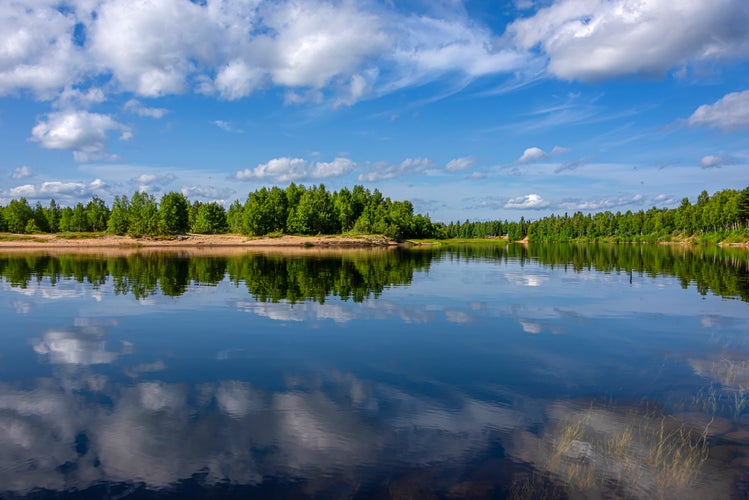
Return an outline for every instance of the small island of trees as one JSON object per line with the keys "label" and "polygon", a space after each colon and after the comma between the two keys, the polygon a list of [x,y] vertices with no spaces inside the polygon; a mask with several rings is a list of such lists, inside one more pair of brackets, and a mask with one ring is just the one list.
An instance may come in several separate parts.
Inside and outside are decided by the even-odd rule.
{"label": "small island of trees", "polygon": [[401,241],[406,239],[505,238],[509,240],[560,241],[650,242],[691,239],[704,242],[749,241],[749,187],[742,190],[727,189],[710,195],[704,190],[693,204],[685,197],[678,208],[652,208],[640,211],[583,213],[552,215],[532,221],[521,217],[519,221],[500,220],[452,222],[448,224],[431,221],[428,215],[415,214],[411,201],[393,201],[378,190],[371,191],[360,185],[331,192],[322,184],[309,187],[292,183],[284,189],[279,187],[261,188],[250,193],[244,203],[236,201],[226,209],[217,202],[191,202],[180,192],[165,193],[158,201],[154,195],[138,191],[129,196],[117,195],[110,207],[96,195],[86,204],[80,202],[72,206],[59,206],[53,198],[45,206],[38,202],[32,207],[25,198],[11,200],[6,206],[0,206],[0,232],[27,234],[42,233],[106,233],[136,237],[166,237],[185,233],[212,234],[230,233],[257,236],[289,234],[302,235],[379,234]]}

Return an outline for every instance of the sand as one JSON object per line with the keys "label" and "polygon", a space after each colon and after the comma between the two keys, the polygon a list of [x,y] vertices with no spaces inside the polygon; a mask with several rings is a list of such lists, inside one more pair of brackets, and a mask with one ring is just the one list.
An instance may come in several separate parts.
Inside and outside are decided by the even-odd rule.
{"label": "sand", "polygon": [[398,243],[381,236],[294,236],[286,235],[278,237],[247,237],[235,234],[211,235],[186,234],[168,238],[134,238],[127,236],[108,235],[78,239],[62,238],[55,234],[11,235],[0,235],[0,251],[38,250],[51,251],[67,251],[71,252],[115,249],[126,250],[150,249],[154,250],[227,249],[263,250],[322,249],[360,249],[376,247],[397,247]]}

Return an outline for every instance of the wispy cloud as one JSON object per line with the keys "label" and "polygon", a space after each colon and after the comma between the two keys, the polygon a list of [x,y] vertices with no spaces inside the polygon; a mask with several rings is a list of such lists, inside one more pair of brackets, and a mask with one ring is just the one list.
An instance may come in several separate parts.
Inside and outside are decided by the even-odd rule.
{"label": "wispy cloud", "polygon": [[688,124],[693,127],[702,126],[719,129],[728,132],[738,131],[749,126],[749,89],[742,92],[729,93],[714,103],[702,105],[695,110],[688,120]]}
{"label": "wispy cloud", "polygon": [[24,165],[20,167],[15,168],[11,173],[11,178],[16,180],[20,179],[27,178],[33,175],[30,167]]}
{"label": "wispy cloud", "polygon": [[361,181],[371,182],[391,179],[397,177],[422,173],[434,166],[431,160],[424,158],[407,158],[398,164],[384,163],[376,163],[365,173],[363,173],[357,178]]}
{"label": "wispy cloud", "polygon": [[236,127],[230,122],[222,120],[215,120],[210,122],[210,123],[227,132],[232,133],[241,134],[245,131]]}

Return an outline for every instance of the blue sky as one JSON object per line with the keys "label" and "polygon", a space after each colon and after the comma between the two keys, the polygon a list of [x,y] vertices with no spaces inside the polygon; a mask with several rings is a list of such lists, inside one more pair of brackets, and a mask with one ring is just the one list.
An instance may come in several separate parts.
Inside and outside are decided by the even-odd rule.
{"label": "blue sky", "polygon": [[263,186],[324,183],[331,191],[360,184],[396,199],[410,199],[418,210],[438,221],[537,218],[553,213],[677,206],[683,196],[749,186],[749,4],[744,0],[660,0],[372,1],[4,0],[0,14],[0,204],[19,197],[68,205],[99,195],[109,203],[115,194],[183,192],[192,200],[231,202]]}

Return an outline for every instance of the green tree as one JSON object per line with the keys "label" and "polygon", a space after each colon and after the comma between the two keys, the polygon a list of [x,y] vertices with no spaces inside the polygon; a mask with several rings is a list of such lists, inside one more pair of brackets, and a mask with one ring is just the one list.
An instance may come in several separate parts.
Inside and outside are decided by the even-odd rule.
{"label": "green tree", "polygon": [[11,200],[5,210],[5,218],[8,230],[12,233],[24,233],[29,220],[33,217],[33,211],[26,199],[22,197],[18,200]]}
{"label": "green tree", "polygon": [[229,232],[236,234],[245,233],[243,226],[244,212],[244,206],[236,199],[230,206],[226,214],[228,229]]}
{"label": "green tree", "polygon": [[32,219],[33,218],[35,232],[39,233],[42,232],[46,233],[51,232],[49,227],[48,220],[46,214],[46,210],[38,200],[34,207]]}
{"label": "green tree", "polygon": [[205,203],[199,205],[197,216],[191,231],[200,234],[216,234],[225,233],[228,229],[226,214],[222,206],[215,202]]}
{"label": "green tree", "polygon": [[90,231],[91,227],[90,228],[88,216],[86,209],[82,203],[78,202],[73,209],[72,218],[70,224],[70,230],[78,232],[83,232]]}
{"label": "green tree", "polygon": [[106,230],[110,212],[103,200],[97,196],[94,196],[92,200],[86,205],[86,215],[90,229],[97,232]]}
{"label": "green tree", "polygon": [[159,221],[158,227],[161,234],[172,234],[185,233],[190,229],[189,218],[190,205],[182,193],[175,192],[171,192],[163,195],[160,202],[158,211]]}
{"label": "green tree", "polygon": [[72,220],[73,220],[73,209],[70,207],[62,207],[59,224],[59,231],[64,232],[74,231]]}
{"label": "green tree", "polygon": [[737,216],[740,222],[743,227],[749,227],[749,186],[740,192],[738,196],[737,205]]}
{"label": "green tree", "polygon": [[154,196],[144,192],[136,191],[132,196],[128,208],[128,234],[134,237],[148,236],[158,234],[158,227],[159,219],[158,208]]}
{"label": "green tree", "polygon": [[50,232],[55,233],[59,231],[59,227],[61,212],[61,210],[54,199],[51,199],[48,206],[45,210],[45,217],[47,221],[47,226]]}
{"label": "green tree", "polygon": [[332,197],[323,184],[306,190],[302,195],[296,208],[292,213],[290,210],[288,226],[291,232],[302,234],[333,234],[339,232],[336,227]]}
{"label": "green tree", "polygon": [[127,233],[129,225],[128,223],[129,203],[127,196],[123,195],[122,197],[118,196],[115,196],[107,226],[108,232],[118,235],[123,235]]}

